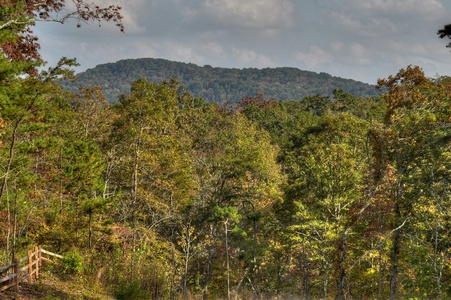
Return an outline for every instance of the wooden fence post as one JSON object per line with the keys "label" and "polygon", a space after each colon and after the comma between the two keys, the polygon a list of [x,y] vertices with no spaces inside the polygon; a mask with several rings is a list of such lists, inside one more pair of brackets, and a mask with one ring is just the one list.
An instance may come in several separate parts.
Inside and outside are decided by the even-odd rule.
{"label": "wooden fence post", "polygon": [[13,260],[14,268],[14,272],[15,276],[14,280],[15,284],[15,290],[16,294],[18,292],[19,282],[19,263],[17,258],[14,258]]}
{"label": "wooden fence post", "polygon": [[38,246],[38,254],[39,266],[41,269],[42,263],[42,247],[40,246]]}
{"label": "wooden fence post", "polygon": [[32,250],[28,250],[28,272],[29,276],[28,279],[28,283],[32,284],[33,265],[33,254]]}
{"label": "wooden fence post", "polygon": [[[42,265],[42,261],[54,262],[52,260],[42,256],[43,253],[60,259],[64,258],[63,256],[47,251],[41,248],[41,246],[35,246],[34,251],[30,250],[28,251],[28,255],[20,259],[14,257],[11,264],[6,266],[0,266],[0,269],[2,273],[0,280],[1,280],[0,293],[3,291],[14,287],[14,291],[18,294],[20,282],[26,279],[28,283],[33,284],[33,274],[36,280],[39,276],[39,269]],[[28,260],[28,267],[26,266],[20,268],[19,264]],[[25,273],[28,269],[28,274],[24,276],[21,276],[21,273]],[[13,269],[12,274],[9,270]],[[3,284],[5,281],[7,285]]]}
{"label": "wooden fence post", "polygon": [[40,248],[37,246],[35,246],[34,250],[36,261],[35,263],[36,267],[35,279],[37,279],[39,276],[40,260]]}

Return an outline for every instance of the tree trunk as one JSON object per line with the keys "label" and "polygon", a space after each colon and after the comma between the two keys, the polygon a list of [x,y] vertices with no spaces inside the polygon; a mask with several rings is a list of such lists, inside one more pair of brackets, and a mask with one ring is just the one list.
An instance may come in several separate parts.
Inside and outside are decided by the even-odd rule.
{"label": "tree trunk", "polygon": [[208,251],[208,256],[206,268],[205,283],[205,287],[203,293],[203,299],[206,300],[208,296],[208,290],[211,274],[211,268],[213,257],[213,244],[214,230],[214,226],[210,224],[210,239]]}
{"label": "tree trunk", "polygon": [[307,255],[305,249],[305,236],[302,240],[302,255],[303,275],[303,294],[304,300],[309,300],[309,272],[308,268],[309,268]]}
{"label": "tree trunk", "polygon": [[231,293],[230,292],[230,271],[229,260],[228,241],[228,219],[226,219],[225,223],[224,221],[225,231],[225,238],[226,256],[226,260],[227,278],[227,300],[230,300]]}
{"label": "tree trunk", "polygon": [[392,273],[390,283],[390,300],[395,300],[396,298],[397,286],[397,277],[399,270],[399,252],[400,236],[400,232],[398,229],[395,233],[393,242],[392,253]]}
{"label": "tree trunk", "polygon": [[92,242],[93,228],[92,223],[93,213],[91,208],[88,215],[89,216],[88,223],[89,228],[88,237],[88,249],[91,250],[92,250]]}
{"label": "tree trunk", "polygon": [[438,258],[439,252],[438,247],[439,243],[438,236],[439,235],[438,230],[439,232],[438,225],[438,219],[436,216],[435,225],[435,231],[434,244],[435,242],[434,249],[434,254],[433,261],[434,269],[436,280],[438,296],[438,300],[442,300],[442,296],[441,281],[442,277],[443,263],[439,268],[438,263]]}
{"label": "tree trunk", "polygon": [[401,234],[400,229],[401,231],[400,225],[401,227],[400,221],[401,217],[400,206],[400,195],[401,191],[398,189],[398,194],[395,206],[395,229],[393,241],[392,252],[392,272],[390,282],[390,300],[396,300],[397,284],[397,278],[399,271],[399,262],[400,242]]}
{"label": "tree trunk", "polygon": [[335,298],[335,300],[341,300],[345,299],[345,282],[346,272],[345,268],[347,245],[347,241],[348,227],[343,233],[341,238],[339,239],[338,244],[338,252],[337,285],[337,292],[338,292]]}
{"label": "tree trunk", "polygon": [[183,299],[187,299],[187,281],[189,264],[191,253],[191,242],[192,242],[191,238],[191,234],[190,230],[191,226],[190,222],[186,228],[186,233],[185,231],[186,236],[184,237],[186,242],[184,252],[184,273],[182,279],[182,297]]}
{"label": "tree trunk", "polygon": [[379,249],[379,254],[378,261],[379,265],[378,282],[378,295],[377,299],[379,300],[383,300],[382,293],[383,295],[383,272],[382,274],[383,268],[383,260],[382,256],[383,252],[382,247],[383,247],[382,245]]}
{"label": "tree trunk", "polygon": [[[0,191],[0,205],[3,201],[4,196],[7,192],[5,191],[7,190],[9,175],[13,161],[14,156],[15,144],[17,137],[17,133],[19,125],[22,122],[19,120],[14,127],[9,150],[9,155],[5,173],[3,176],[3,180],[2,185]],[[5,258],[7,258],[9,254],[9,250],[11,234],[11,215],[9,198],[10,197],[6,196],[7,205],[7,213],[8,223],[7,234],[6,249]],[[7,261],[4,263],[8,263]]]}
{"label": "tree trunk", "polygon": [[404,168],[400,167],[398,170],[398,184],[396,194],[395,205],[394,226],[395,230],[394,234],[392,250],[392,273],[390,283],[390,300],[395,300],[397,291],[397,278],[399,271],[399,259],[401,236],[401,228],[403,225],[401,222],[401,200],[402,202],[404,184],[401,178],[400,178],[404,172]]}
{"label": "tree trunk", "polygon": [[3,177],[2,187],[0,191],[0,203],[2,202],[4,194],[5,194],[8,180],[14,156],[15,144],[17,138],[17,134],[18,128],[20,124],[20,119],[15,125],[11,139],[11,144],[9,150],[9,155],[5,173]]}

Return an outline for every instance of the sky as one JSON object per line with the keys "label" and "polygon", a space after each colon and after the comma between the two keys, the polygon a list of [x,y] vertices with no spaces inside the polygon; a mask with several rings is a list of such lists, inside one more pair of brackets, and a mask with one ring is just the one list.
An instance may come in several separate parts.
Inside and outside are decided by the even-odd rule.
{"label": "sky", "polygon": [[100,5],[119,4],[124,18],[125,32],[121,33],[117,27],[107,23],[83,23],[79,29],[73,21],[65,24],[46,22],[38,23],[35,30],[41,44],[41,53],[48,66],[54,65],[62,57],[76,58],[81,65],[76,71],[80,72],[100,64],[133,58],[161,58],[175,61],[228,68],[255,68],[292,67],[315,72],[325,72],[335,76],[375,84],[379,78],[385,78],[410,65],[420,66],[428,77],[445,76],[451,75],[451,50],[445,47],[450,40],[438,38],[437,30],[451,23],[451,0],[110,0],[95,0]]}

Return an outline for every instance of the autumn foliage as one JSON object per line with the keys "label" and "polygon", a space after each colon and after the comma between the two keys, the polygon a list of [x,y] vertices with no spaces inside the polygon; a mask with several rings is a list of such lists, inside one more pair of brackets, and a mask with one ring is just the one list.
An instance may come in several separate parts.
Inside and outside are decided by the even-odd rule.
{"label": "autumn foliage", "polygon": [[[313,95],[290,101],[266,100],[262,94],[245,97],[237,104],[219,105],[196,98],[174,78],[156,84],[143,79],[133,82],[129,95],[124,95],[114,105],[107,102],[100,87],[83,87],[76,94],[62,90],[57,79],[71,74],[64,67],[75,62],[64,58],[54,67],[35,76],[23,76],[39,64],[39,52],[30,28],[39,18],[49,20],[67,7],[63,1],[3,1],[0,29],[3,55],[0,59],[0,259],[4,265],[36,244],[75,259],[83,276],[105,287],[118,298],[143,299],[227,299],[235,298],[370,299],[425,298],[448,299],[451,294],[450,186],[451,154],[451,81],[447,78],[427,79],[420,67],[410,66],[379,82],[380,95],[360,99],[338,89],[330,96]],[[102,8],[83,1],[75,1],[76,12],[64,15],[81,21],[106,20],[121,24],[118,6]]]}

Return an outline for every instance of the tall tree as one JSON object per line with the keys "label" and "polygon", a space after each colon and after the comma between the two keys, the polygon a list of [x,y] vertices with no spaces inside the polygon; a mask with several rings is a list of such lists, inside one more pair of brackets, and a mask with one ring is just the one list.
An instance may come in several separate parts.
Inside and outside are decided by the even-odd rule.
{"label": "tall tree", "polygon": [[[205,232],[199,240],[202,246],[199,252],[198,262],[202,267],[202,284],[205,296],[216,291],[227,297],[226,285],[217,286],[220,280],[228,281],[221,274],[225,274],[222,266],[225,258],[229,257],[229,290],[235,284],[235,291],[241,287],[243,282],[250,282],[246,279],[250,277],[251,285],[255,284],[255,273],[258,269],[263,232],[261,220],[270,210],[272,204],[279,195],[280,171],[275,160],[277,148],[271,145],[269,135],[264,131],[258,130],[256,126],[243,115],[214,105],[207,105],[201,125],[193,132],[196,137],[190,154],[194,161],[198,188],[195,205],[198,225]],[[233,259],[238,248],[247,260]],[[224,245],[226,241],[229,249]],[[221,250],[226,255],[221,255]]]}
{"label": "tall tree", "polygon": [[[16,225],[21,227],[20,233],[7,231],[6,236],[6,251],[14,255],[15,240],[25,235],[45,243],[49,237],[56,237],[50,244],[61,246],[62,238],[67,237],[70,229],[82,224],[81,204],[77,199],[94,197],[102,168],[101,156],[94,143],[79,135],[81,126],[76,122],[66,98],[59,85],[51,80],[41,80],[35,77],[10,78],[8,86],[0,85],[0,106],[6,125],[0,150],[1,170],[2,174],[0,194],[0,207],[9,216],[16,216]],[[75,226],[61,227],[59,221],[64,214],[77,222],[66,223]],[[59,234],[41,235],[50,228],[60,228]],[[45,208],[46,219],[43,213],[33,212],[38,207]],[[27,231],[30,227],[39,228],[41,233]],[[14,240],[7,239],[10,235]],[[75,240],[72,235],[71,241]],[[78,216],[76,211],[78,206]]]}
{"label": "tall tree", "polygon": [[[440,38],[442,38],[446,37],[451,38],[451,24],[447,24],[449,25],[445,25],[443,29],[439,29],[437,33],[438,34]],[[451,41],[447,46],[448,48],[451,47]]]}
{"label": "tall tree", "polygon": [[[369,123],[348,114],[325,115],[319,123],[307,127],[290,152],[286,155],[284,164],[288,165],[289,183],[287,190],[287,204],[292,203],[296,209],[292,211],[294,223],[290,227],[302,242],[298,247],[301,253],[308,253],[308,257],[301,257],[300,266],[307,265],[303,260],[307,259],[310,265],[315,265],[320,272],[323,285],[322,297],[329,297],[331,280],[336,279],[337,299],[343,299],[349,263],[349,241],[348,237],[353,231],[360,216],[359,210],[365,207],[367,201],[363,193],[363,187],[367,165],[367,158],[365,150],[365,138]],[[308,295],[308,286],[304,286],[305,295]],[[314,280],[311,274],[308,281]],[[317,252],[313,249],[322,249]]]}
{"label": "tall tree", "polygon": [[183,154],[181,142],[184,140],[178,135],[176,121],[179,115],[179,101],[183,98],[176,86],[176,82],[164,82],[158,85],[142,79],[135,82],[132,87],[131,96],[122,98],[120,102],[115,108],[118,117],[113,125],[111,147],[115,149],[115,153],[121,158],[115,171],[115,184],[123,190],[124,202],[124,213],[121,217],[135,225],[138,220],[143,221],[146,227],[151,228],[176,217],[178,209],[189,202],[191,191],[191,180],[189,174],[189,162]]}
{"label": "tall tree", "polygon": [[3,54],[2,59],[5,59],[20,62],[28,62],[28,71],[37,64],[41,63],[39,49],[38,38],[33,35],[32,27],[39,21],[50,21],[63,23],[69,19],[77,19],[77,26],[84,22],[101,21],[113,21],[123,32],[122,16],[120,13],[121,8],[116,5],[111,5],[107,7],[101,7],[90,1],[82,0],[72,0],[72,5],[68,5],[65,0],[47,1],[29,0],[25,1],[17,0],[1,0],[0,5],[0,49]]}
{"label": "tall tree", "polygon": [[420,174],[431,174],[430,164],[436,165],[438,158],[449,150],[449,113],[450,104],[448,95],[449,87],[426,78],[422,70],[418,67],[409,66],[405,69],[400,70],[397,75],[379,81],[379,86],[388,89],[384,97],[388,107],[384,122],[384,125],[378,133],[377,143],[373,142],[374,152],[376,156],[376,170],[380,176],[388,176],[392,178],[389,193],[392,204],[391,219],[391,264],[390,299],[395,299],[402,283],[398,275],[409,267],[402,264],[402,257],[407,255],[403,246],[407,234],[411,233],[413,221],[420,213],[422,200],[432,201],[430,195],[426,197],[425,191],[418,182],[423,182],[427,177],[419,178]]}

